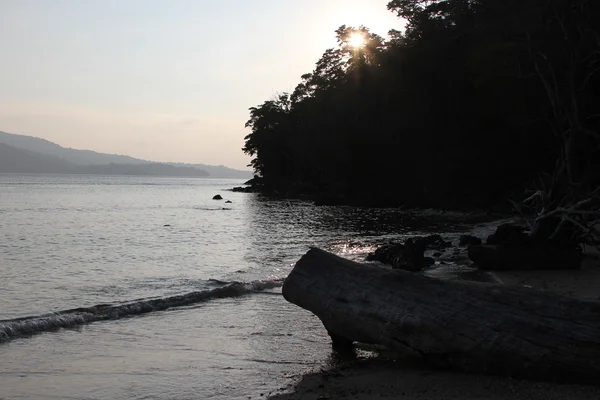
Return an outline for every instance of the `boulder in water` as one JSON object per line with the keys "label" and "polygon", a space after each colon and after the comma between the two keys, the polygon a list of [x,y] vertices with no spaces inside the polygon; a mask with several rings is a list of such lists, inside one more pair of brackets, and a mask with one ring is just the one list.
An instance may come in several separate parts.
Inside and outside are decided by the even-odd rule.
{"label": "boulder in water", "polygon": [[224,198],[219,194],[218,194],[212,197],[214,198],[211,199],[216,200],[221,200]]}
{"label": "boulder in water", "polygon": [[520,245],[524,244],[528,241],[529,237],[525,232],[526,228],[522,226],[509,223],[503,224],[497,227],[495,233],[487,237],[486,244],[490,245],[507,244],[516,244]]}
{"label": "boulder in water", "polygon": [[401,269],[413,272],[417,272],[434,263],[433,259],[424,257],[424,253],[427,241],[422,238],[408,238],[404,244],[391,244],[379,247],[375,252],[368,255],[367,258],[368,261],[379,261],[383,263],[391,265],[393,269]]}
{"label": "boulder in water", "polygon": [[482,245],[482,240],[479,238],[472,235],[465,234],[467,235],[461,235],[460,238],[459,242],[459,246],[478,245]]}
{"label": "boulder in water", "polygon": [[441,250],[452,246],[451,242],[446,241],[438,234],[434,234],[423,237],[416,237],[412,240],[418,241],[422,241],[427,249]]}

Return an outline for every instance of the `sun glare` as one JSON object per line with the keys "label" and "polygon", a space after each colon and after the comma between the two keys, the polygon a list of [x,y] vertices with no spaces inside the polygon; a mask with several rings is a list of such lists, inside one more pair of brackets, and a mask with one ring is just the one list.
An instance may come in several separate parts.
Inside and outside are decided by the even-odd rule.
{"label": "sun glare", "polygon": [[350,35],[348,42],[351,47],[356,48],[360,48],[364,46],[365,44],[365,37],[363,33],[359,32],[355,32]]}

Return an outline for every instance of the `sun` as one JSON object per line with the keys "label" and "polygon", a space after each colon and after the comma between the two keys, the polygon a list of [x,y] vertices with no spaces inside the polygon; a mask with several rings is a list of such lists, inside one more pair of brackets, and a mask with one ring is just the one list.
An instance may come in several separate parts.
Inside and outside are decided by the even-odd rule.
{"label": "sun", "polygon": [[352,47],[356,49],[363,47],[366,43],[364,34],[361,32],[353,32],[350,36],[348,40],[348,44]]}

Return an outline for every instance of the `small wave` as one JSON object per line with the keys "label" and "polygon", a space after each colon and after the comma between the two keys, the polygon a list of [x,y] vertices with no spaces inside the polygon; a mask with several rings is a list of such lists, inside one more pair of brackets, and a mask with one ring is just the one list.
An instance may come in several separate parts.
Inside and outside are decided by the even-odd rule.
{"label": "small wave", "polygon": [[220,298],[236,297],[255,292],[282,286],[283,280],[279,279],[270,281],[236,282],[227,283],[225,286],[213,289],[187,293],[182,295],[153,299],[142,299],[123,304],[102,304],[90,307],[70,309],[51,314],[0,321],[0,343],[19,337],[32,335],[64,328],[71,328],[93,322],[111,320],[158,311],[163,311],[171,308],[187,306],[198,303]]}

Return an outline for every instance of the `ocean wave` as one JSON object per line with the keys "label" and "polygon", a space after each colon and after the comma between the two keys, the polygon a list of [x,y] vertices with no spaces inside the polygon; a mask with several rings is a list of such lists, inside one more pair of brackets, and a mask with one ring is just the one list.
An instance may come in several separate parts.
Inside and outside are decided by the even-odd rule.
{"label": "ocean wave", "polygon": [[63,328],[70,328],[94,322],[118,319],[158,311],[163,311],[171,308],[187,306],[220,298],[236,297],[282,286],[283,279],[256,281],[246,283],[240,282],[227,283],[221,287],[173,296],[154,299],[142,299],[122,304],[101,304],[95,306],[71,309],[45,315],[26,317],[9,320],[0,320],[0,343],[19,337],[28,336],[56,330]]}

